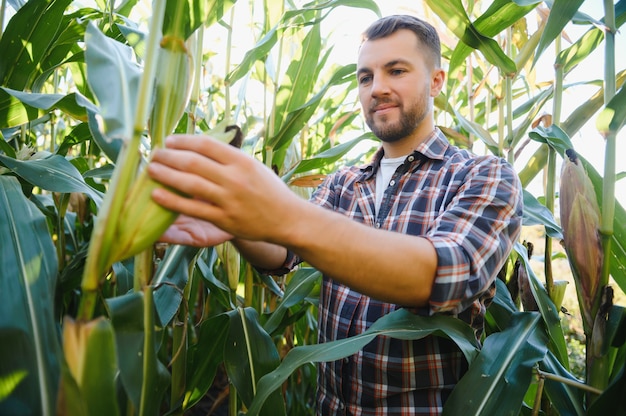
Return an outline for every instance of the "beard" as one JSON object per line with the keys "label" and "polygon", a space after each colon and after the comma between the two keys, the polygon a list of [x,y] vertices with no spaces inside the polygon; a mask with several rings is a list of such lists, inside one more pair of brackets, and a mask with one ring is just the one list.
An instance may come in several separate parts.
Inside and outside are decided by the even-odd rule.
{"label": "beard", "polygon": [[[393,122],[388,121],[388,116],[381,117],[377,123],[371,113],[367,111],[365,119],[366,123],[373,133],[382,141],[388,143],[393,143],[411,135],[425,118],[427,116],[430,106],[427,100],[422,101],[417,99],[406,109],[402,106],[398,107],[400,110],[400,118],[397,122]],[[372,108],[380,104],[380,100],[372,103]]]}

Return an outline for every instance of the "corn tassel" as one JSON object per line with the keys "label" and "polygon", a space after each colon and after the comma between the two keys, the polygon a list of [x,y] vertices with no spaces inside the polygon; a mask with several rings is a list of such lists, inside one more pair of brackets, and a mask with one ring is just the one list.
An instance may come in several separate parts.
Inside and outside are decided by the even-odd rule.
{"label": "corn tassel", "polygon": [[593,186],[575,152],[571,149],[566,152],[568,157],[564,162],[562,173],[560,191],[560,214],[564,238],[563,242],[569,260],[576,285],[585,333],[590,336],[594,321],[594,305],[602,272],[603,256],[601,238],[599,233],[600,213]]}

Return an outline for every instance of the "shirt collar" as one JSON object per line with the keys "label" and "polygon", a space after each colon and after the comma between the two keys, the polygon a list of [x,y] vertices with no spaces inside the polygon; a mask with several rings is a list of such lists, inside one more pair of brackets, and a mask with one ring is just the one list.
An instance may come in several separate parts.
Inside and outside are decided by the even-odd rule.
{"label": "shirt collar", "polygon": [[[417,146],[411,154],[407,155],[407,158],[413,154],[415,160],[424,159],[443,160],[446,151],[449,146],[449,142],[441,130],[436,126],[432,133],[423,141]],[[372,158],[370,163],[362,166],[361,170],[364,176],[362,180],[367,180],[377,173],[376,172],[384,155],[384,151],[382,145],[375,153]]]}

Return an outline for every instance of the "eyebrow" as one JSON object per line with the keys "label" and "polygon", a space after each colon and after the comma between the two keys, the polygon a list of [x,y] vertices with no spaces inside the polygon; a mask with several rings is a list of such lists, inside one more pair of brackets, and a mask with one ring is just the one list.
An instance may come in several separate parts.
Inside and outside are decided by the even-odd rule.
{"label": "eyebrow", "polygon": [[[384,64],[383,68],[387,69],[392,67],[398,64],[402,64],[411,66],[410,62],[405,59],[399,58],[390,61]],[[357,70],[357,76],[363,73],[370,73],[373,71],[367,67],[362,67]]]}

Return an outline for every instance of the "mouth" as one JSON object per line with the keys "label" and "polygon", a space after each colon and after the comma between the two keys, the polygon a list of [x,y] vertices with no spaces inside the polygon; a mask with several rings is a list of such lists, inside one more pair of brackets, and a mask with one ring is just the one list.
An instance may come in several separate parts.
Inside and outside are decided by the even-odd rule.
{"label": "mouth", "polygon": [[386,103],[387,104],[382,104],[374,106],[371,109],[371,113],[374,115],[385,115],[398,108],[398,106],[394,104]]}

